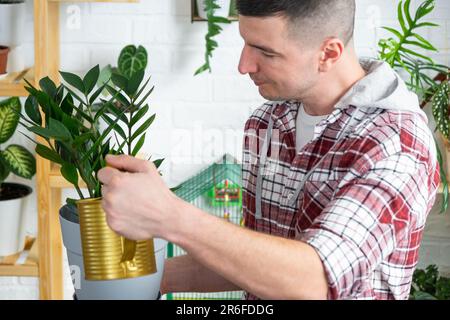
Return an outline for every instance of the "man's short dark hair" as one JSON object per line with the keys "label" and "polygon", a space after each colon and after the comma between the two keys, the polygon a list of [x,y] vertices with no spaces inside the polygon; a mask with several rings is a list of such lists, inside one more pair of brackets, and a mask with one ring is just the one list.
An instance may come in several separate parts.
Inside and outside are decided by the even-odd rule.
{"label": "man's short dark hair", "polygon": [[236,7],[239,14],[244,16],[257,17],[283,16],[287,18],[289,22],[290,31],[295,35],[303,36],[304,40],[311,41],[320,37],[322,41],[329,37],[337,37],[346,44],[353,38],[355,15],[355,0],[236,0]]}

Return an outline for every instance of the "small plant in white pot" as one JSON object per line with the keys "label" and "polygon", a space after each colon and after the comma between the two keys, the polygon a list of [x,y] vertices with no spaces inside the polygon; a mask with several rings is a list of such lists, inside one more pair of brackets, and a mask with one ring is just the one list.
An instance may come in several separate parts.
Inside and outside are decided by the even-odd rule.
{"label": "small plant in white pot", "polygon": [[[108,227],[101,203],[102,188],[96,173],[106,165],[105,160],[106,154],[123,154],[125,149],[129,155],[135,156],[144,144],[146,131],[154,120],[154,116],[146,119],[142,125],[136,125],[140,120],[144,119],[149,108],[145,102],[152,91],[148,89],[149,78],[143,83],[144,71],[137,72],[130,78],[114,73],[110,76],[115,88],[107,82],[99,88],[95,89],[101,71],[97,65],[82,78],[72,73],[60,72],[65,82],[57,87],[47,76],[39,81],[40,90],[28,83],[29,99],[35,99],[35,106],[26,110],[30,120],[21,117],[27,129],[42,138],[47,144],[37,143],[36,152],[41,156],[61,166],[61,175],[73,185],[79,195],[78,199],[67,199],[67,204],[60,209],[60,216],[63,238],[72,272],[77,299],[157,299],[164,266],[166,241],[150,239],[141,241],[131,241],[116,234]],[[112,98],[97,105],[97,110],[93,107],[96,100],[105,89],[112,93]],[[99,129],[98,122],[100,118],[106,119],[110,125],[104,130]],[[79,181],[80,177],[86,185],[88,195],[83,194]],[[119,122],[124,122],[127,126],[126,132],[120,127]],[[124,109],[116,108],[117,100]],[[41,120],[41,112],[45,118]],[[124,141],[119,142],[118,136]]]}
{"label": "small plant in white pot", "polygon": [[208,18],[208,11],[212,8],[214,11],[214,16],[224,17],[228,17],[230,12],[231,0],[196,0],[198,13],[200,17],[207,20]]}
{"label": "small plant in white pot", "polygon": [[15,144],[5,145],[15,132],[19,123],[19,116],[22,107],[19,98],[13,97],[0,102],[0,256],[6,256],[14,254],[22,249],[23,239],[20,238],[20,230],[23,212],[24,199],[32,193],[32,188],[22,184],[5,182],[8,177],[11,173],[23,178],[30,179],[35,175],[36,169],[35,157],[26,149],[22,146]]}
{"label": "small plant in white pot", "polygon": [[[5,76],[7,71],[12,68],[8,64],[9,57],[10,53],[14,57],[15,48],[19,46],[22,42],[25,32],[24,33],[26,5],[24,0],[0,0],[0,77]],[[20,71],[18,70],[10,70],[13,71]]]}

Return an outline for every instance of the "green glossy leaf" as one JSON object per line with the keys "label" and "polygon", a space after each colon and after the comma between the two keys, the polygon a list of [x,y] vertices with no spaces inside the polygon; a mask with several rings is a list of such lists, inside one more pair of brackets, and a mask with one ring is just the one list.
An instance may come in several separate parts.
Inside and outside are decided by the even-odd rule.
{"label": "green glossy leaf", "polygon": [[162,162],[166,159],[159,159],[152,162],[154,163],[154,164],[157,169],[161,166]]}
{"label": "green glossy leaf", "polygon": [[81,92],[84,93],[86,92],[86,89],[83,81],[78,75],[71,73],[60,71],[60,73],[62,77],[65,81],[66,82]]}
{"label": "green glossy leaf", "polygon": [[41,114],[39,108],[38,102],[35,96],[30,95],[26,100],[25,105],[25,111],[28,116],[34,123],[38,125],[42,125],[42,119]]}
{"label": "green glossy leaf", "polygon": [[65,163],[62,164],[60,171],[62,175],[67,181],[75,186],[78,186],[78,172],[76,166],[70,163],[65,162]]}
{"label": "green glossy leaf", "polygon": [[209,70],[211,73],[211,68],[208,63],[207,65],[205,62],[205,64],[195,71],[194,76],[195,76],[207,70]]}
{"label": "green glossy leaf", "polygon": [[143,134],[138,141],[134,147],[131,154],[132,156],[136,156],[139,152],[145,142],[145,140],[146,134]]}
{"label": "green glossy leaf", "polygon": [[228,18],[224,17],[215,16],[211,18],[210,17],[209,21],[215,23],[217,23],[230,24],[231,22]]}
{"label": "green glossy leaf", "polygon": [[106,88],[109,93],[123,105],[127,106],[129,105],[129,101],[121,93],[111,86],[110,85],[106,85]]}
{"label": "green glossy leaf", "polygon": [[116,117],[119,117],[120,121],[124,123],[128,126],[128,122],[129,123],[127,115],[125,113],[129,111],[128,109],[119,109],[113,102],[112,104],[111,100],[107,102],[103,102],[107,104],[107,110],[103,113],[107,113],[112,114]]}
{"label": "green glossy leaf", "polygon": [[44,77],[46,78],[42,78],[39,82],[39,84],[42,90],[52,98],[56,96],[57,90],[55,83],[48,77]]}
{"label": "green glossy leaf", "polygon": [[76,110],[76,114],[80,116],[86,120],[90,123],[94,123],[94,120],[86,113],[81,109],[82,108],[74,105],[71,105],[72,108]]}
{"label": "green glossy leaf", "polygon": [[431,58],[424,55],[418,53],[409,49],[403,48],[402,47],[402,51],[411,55],[416,56],[427,61],[431,63],[433,63],[433,60]]}
{"label": "green glossy leaf", "polygon": [[81,129],[84,128],[84,125],[77,119],[73,117],[63,114],[62,117],[61,123],[68,129],[72,137],[73,136],[78,136],[80,132]]}
{"label": "green glossy leaf", "polygon": [[426,49],[434,51],[438,51],[430,42],[418,34],[414,33],[411,35],[414,37],[424,44]]}
{"label": "green glossy leaf", "polygon": [[61,103],[61,110],[66,114],[70,116],[72,116],[74,103],[72,96],[70,93],[68,93]]}
{"label": "green glossy leaf", "polygon": [[120,74],[117,73],[113,73],[111,77],[112,82],[120,89],[124,91],[126,91],[126,90],[128,86],[128,79]]}
{"label": "green glossy leaf", "polygon": [[103,68],[101,69],[99,77],[97,84],[97,87],[100,87],[104,85],[110,81],[113,70],[112,66],[109,64]]}
{"label": "green glossy leaf", "polygon": [[392,33],[398,37],[400,41],[403,37],[403,36],[400,32],[393,28],[389,27],[382,27],[382,29],[384,29]]}
{"label": "green glossy leaf", "polygon": [[435,51],[437,51],[437,49],[432,46],[431,47],[426,44],[419,42],[415,41],[405,40],[404,43],[410,45],[411,45],[422,48],[426,50]]}
{"label": "green glossy leaf", "polygon": [[150,106],[146,105],[145,106],[138,110],[138,111],[133,117],[130,122],[130,127],[134,126],[144,115],[148,112]]}
{"label": "green glossy leaf", "polygon": [[83,79],[83,82],[85,90],[84,91],[85,95],[89,95],[94,88],[99,78],[100,71],[99,66],[99,65],[94,66],[91,70],[90,69]]}
{"label": "green glossy leaf", "polygon": [[64,162],[63,161],[59,154],[54,151],[46,146],[41,144],[37,144],[35,150],[37,154],[46,159],[58,164],[62,164]]}
{"label": "green glossy leaf", "polygon": [[21,110],[21,106],[19,98],[13,97],[5,100],[0,101],[0,144],[4,143],[11,138],[15,131],[19,123]]}
{"label": "green glossy leaf", "polygon": [[44,128],[39,126],[30,126],[32,127],[28,127],[27,129],[37,135],[46,139],[52,139],[52,133],[48,128]]}
{"label": "green glossy leaf", "polygon": [[21,146],[17,145],[10,145],[2,152],[2,156],[4,160],[8,165],[11,171],[15,174],[21,177],[28,179],[32,178],[36,172],[36,164],[34,156],[28,150]]}
{"label": "green glossy leaf", "polygon": [[118,63],[118,68],[120,73],[129,79],[138,71],[143,70],[147,67],[148,57],[147,51],[144,47],[140,46],[137,48],[133,45],[127,45],[121,52],[119,56]]}
{"label": "green glossy leaf", "polygon": [[417,10],[416,15],[416,20],[418,20],[429,14],[434,8],[435,6],[435,0],[427,0],[422,3],[421,4]]}
{"label": "green glossy leaf", "polygon": [[72,136],[69,130],[60,122],[54,119],[50,119],[49,122],[49,129],[52,135],[52,136],[55,140],[59,140],[63,142],[68,142],[72,141]]}
{"label": "green glossy leaf", "polygon": [[57,91],[55,97],[54,97],[56,104],[60,105],[60,104],[63,100],[65,92],[65,86],[62,84],[60,84],[57,89]]}
{"label": "green glossy leaf", "polygon": [[439,27],[440,25],[435,23],[427,22],[423,22],[425,23],[420,23],[415,26],[415,28],[426,27],[426,26],[431,27]]}
{"label": "green glossy leaf", "polygon": [[123,139],[127,139],[127,136],[121,127],[117,124],[117,120],[118,119],[114,120],[107,115],[108,114],[103,114],[102,117],[107,123],[109,127],[110,125],[118,135],[119,134]]}
{"label": "green glossy leaf", "polygon": [[150,126],[154,120],[156,116],[155,114],[148,119],[135,131],[130,139],[130,143],[132,142],[138,137],[146,131]]}
{"label": "green glossy leaf", "polygon": [[[94,152],[98,151],[99,146],[103,143],[105,139],[115,127],[119,121],[121,116],[126,112],[124,111],[119,115],[118,115],[114,121],[106,130],[102,132],[101,136],[97,139],[89,150],[84,154],[83,155],[81,161],[82,162],[86,161]],[[103,115],[106,116],[106,115],[107,114]]]}
{"label": "green glossy leaf", "polygon": [[398,4],[397,15],[398,20],[402,29],[405,35],[407,33],[407,29],[405,23],[403,15],[402,7],[402,3],[401,0]]}
{"label": "green glossy leaf", "polygon": [[144,104],[149,96],[151,95],[154,89],[154,85],[145,95],[136,105],[137,108],[140,108],[142,104]]}
{"label": "green glossy leaf", "polygon": [[410,12],[410,4],[411,0],[406,0],[404,4],[403,8],[407,22],[408,22],[408,26],[410,26],[410,28],[413,24],[413,21]]}
{"label": "green glossy leaf", "polygon": [[99,97],[102,92],[104,92],[106,87],[106,83],[102,85],[92,94],[92,95],[89,100],[89,102],[91,105],[94,104],[95,100]]}
{"label": "green glossy leaf", "polygon": [[148,85],[151,79],[151,77],[149,77],[146,81],[141,87],[137,93],[134,98],[136,99],[134,100],[138,100],[142,93],[144,92]]}
{"label": "green glossy leaf", "polygon": [[129,96],[134,97],[134,96],[138,90],[141,84],[145,74],[145,71],[143,70],[138,70],[133,74],[128,82],[128,85],[125,91]]}
{"label": "green glossy leaf", "polygon": [[93,134],[91,133],[93,132],[88,132],[74,138],[73,142],[73,146],[76,148],[79,147],[91,139],[93,140],[95,139]]}

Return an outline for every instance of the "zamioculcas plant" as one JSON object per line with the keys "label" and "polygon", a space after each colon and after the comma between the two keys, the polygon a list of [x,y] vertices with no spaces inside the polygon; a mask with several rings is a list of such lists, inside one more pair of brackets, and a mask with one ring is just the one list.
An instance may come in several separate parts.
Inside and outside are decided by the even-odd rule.
{"label": "zamioculcas plant", "polygon": [[6,100],[0,101],[0,196],[2,192],[2,185],[11,172],[18,176],[28,179],[31,179],[34,175],[36,171],[36,164],[34,156],[26,149],[22,146],[16,144],[12,144],[6,147],[2,146],[12,137],[16,130],[19,123],[21,110],[21,104],[19,98],[13,97]]}
{"label": "zamioculcas plant", "polygon": [[[27,82],[26,90],[31,94],[28,99],[29,107],[26,111],[31,121],[22,116],[23,125],[31,132],[42,138],[45,143],[36,142],[36,152],[44,158],[61,165],[61,175],[73,185],[78,193],[79,199],[67,199],[68,204],[77,205],[83,256],[84,268],[86,280],[108,280],[140,277],[157,272],[154,252],[153,239],[134,241],[120,237],[107,226],[106,215],[101,206],[102,188],[97,175],[99,170],[106,166],[105,159],[107,154],[127,154],[133,156],[137,155],[144,143],[147,130],[155,119],[155,114],[147,118],[149,107],[146,101],[154,89],[148,86],[150,78],[144,82],[144,70],[134,72],[130,77],[116,73],[112,73],[111,80],[112,86],[109,81],[96,89],[100,71],[98,64],[82,78],[75,74],[66,72],[59,72],[65,82],[58,86],[48,77],[41,79],[39,83],[40,89]],[[105,88],[113,96],[109,99],[95,103]],[[79,177],[86,185],[88,194],[87,198],[81,191]],[[100,129],[99,121],[102,117],[108,125],[104,130]],[[46,118],[41,120],[40,112]],[[118,109],[116,102],[122,107]]]}
{"label": "zamioculcas plant", "polygon": [[[58,86],[48,77],[41,79],[39,83],[40,90],[29,83],[26,89],[30,94],[27,100],[26,112],[30,120],[22,116],[22,124],[31,132],[42,138],[47,144],[36,142],[36,152],[44,158],[61,165],[61,175],[74,186],[78,193],[80,199],[86,199],[80,188],[79,178],[84,181],[87,187],[88,198],[101,198],[101,186],[96,174],[105,164],[105,155],[110,154],[120,154],[125,153],[135,156],[144,144],[146,131],[155,119],[154,115],[145,120],[141,125],[137,126],[138,121],[144,119],[150,107],[145,103],[154,88],[148,89],[149,79],[143,83],[144,75],[144,70],[136,72],[130,78],[113,73],[111,77],[112,83],[108,82],[94,90],[100,74],[99,65],[91,69],[82,79],[76,74],[64,72],[60,73],[65,82]],[[108,100],[103,100],[96,103],[101,92],[106,89],[111,93],[112,97]],[[110,125],[104,131],[100,131],[98,122],[101,117]],[[125,107],[122,111],[116,107],[116,100]],[[126,126],[126,130],[122,130],[121,123]],[[46,119],[41,119],[41,111]],[[74,202],[68,198],[68,202]],[[95,102],[97,107],[93,107]]]}
{"label": "zamioculcas plant", "polygon": [[[384,29],[392,33],[394,37],[380,40],[379,44],[380,52],[380,59],[385,61],[398,70],[404,70],[409,74],[409,78],[407,82],[409,89],[417,93],[423,108],[430,102],[432,107],[432,112],[437,124],[436,130],[438,130],[447,141],[450,139],[449,89],[449,67],[444,65],[437,64],[429,55],[429,53],[439,51],[427,40],[418,34],[418,30],[428,27],[438,27],[438,25],[424,20],[424,18],[435,9],[435,0],[425,0],[420,4],[415,13],[411,13],[411,0],[400,0],[398,4],[398,19],[400,26],[399,30],[385,26]],[[448,206],[448,185],[443,163],[443,159],[441,153],[437,144],[438,160],[441,170],[441,180],[443,187],[443,203],[441,212],[444,212]]]}
{"label": "zamioculcas plant", "polygon": [[217,5],[216,0],[204,0],[205,6],[205,10],[207,14],[207,19],[208,31],[205,37],[205,63],[198,69],[196,71],[194,75],[197,75],[205,71],[209,70],[211,73],[210,59],[214,50],[218,47],[218,42],[212,39],[214,37],[218,35],[222,31],[222,27],[218,24],[222,23],[227,24],[231,23],[231,21],[225,17],[221,17],[215,16],[215,10],[221,8]]}

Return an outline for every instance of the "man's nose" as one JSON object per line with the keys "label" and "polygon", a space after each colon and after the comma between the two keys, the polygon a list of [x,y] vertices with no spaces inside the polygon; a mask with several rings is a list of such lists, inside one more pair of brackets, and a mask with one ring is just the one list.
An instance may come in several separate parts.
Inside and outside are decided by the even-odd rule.
{"label": "man's nose", "polygon": [[247,74],[256,73],[257,71],[257,67],[256,60],[252,53],[251,52],[250,48],[249,48],[245,46],[242,51],[239,64],[238,67],[239,72],[244,75]]}

